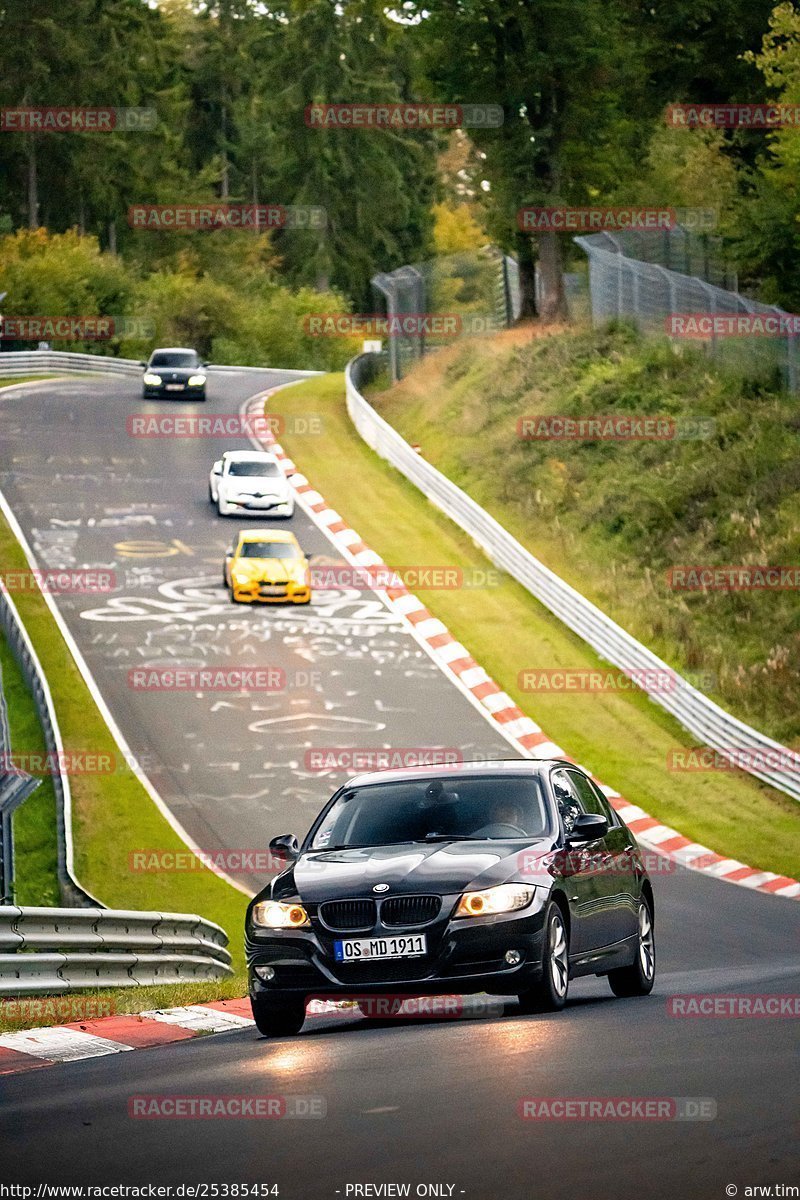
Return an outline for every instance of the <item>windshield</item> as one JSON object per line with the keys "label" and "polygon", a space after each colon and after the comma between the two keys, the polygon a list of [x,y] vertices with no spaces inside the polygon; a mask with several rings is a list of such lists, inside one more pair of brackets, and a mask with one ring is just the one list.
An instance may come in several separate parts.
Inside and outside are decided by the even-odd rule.
{"label": "windshield", "polygon": [[232,461],[228,468],[228,474],[233,476],[276,477],[281,474],[280,468],[273,462],[256,460]]}
{"label": "windshield", "polygon": [[407,842],[446,841],[462,839],[533,839],[546,834],[548,822],[540,784],[536,776],[512,776],[505,775],[394,782],[349,789],[340,796],[325,815],[312,841],[312,849],[371,847]]}
{"label": "windshield", "polygon": [[195,351],[173,352],[155,352],[151,357],[149,367],[196,367],[200,365],[200,361],[198,356]]}
{"label": "windshield", "polygon": [[239,557],[252,558],[296,559],[302,557],[300,548],[290,543],[280,542],[257,542],[252,541],[242,543]]}

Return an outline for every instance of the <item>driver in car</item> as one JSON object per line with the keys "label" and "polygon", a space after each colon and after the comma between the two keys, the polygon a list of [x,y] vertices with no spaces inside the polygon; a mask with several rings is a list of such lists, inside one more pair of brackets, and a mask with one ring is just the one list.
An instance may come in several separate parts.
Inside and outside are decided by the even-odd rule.
{"label": "driver in car", "polygon": [[526,837],[527,833],[523,827],[524,817],[523,811],[517,803],[502,798],[493,804],[490,814],[492,819],[472,833],[472,837],[502,838],[507,837]]}

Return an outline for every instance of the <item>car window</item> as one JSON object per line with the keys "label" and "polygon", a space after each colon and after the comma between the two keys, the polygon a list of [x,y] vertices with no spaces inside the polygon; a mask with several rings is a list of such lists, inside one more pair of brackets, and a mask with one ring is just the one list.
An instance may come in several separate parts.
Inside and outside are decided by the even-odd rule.
{"label": "car window", "polygon": [[199,366],[200,360],[196,352],[156,352],[152,355],[149,363],[150,367],[192,367]]}
{"label": "car window", "polygon": [[597,784],[590,780],[589,784],[595,794],[600,805],[600,812],[605,815],[609,822],[609,827],[616,827],[621,824],[613,808],[606,797],[599,788]]}
{"label": "car window", "polygon": [[588,778],[576,771],[568,771],[569,778],[579,798],[583,810],[587,813],[607,817],[606,813]]}
{"label": "car window", "polygon": [[297,559],[302,556],[301,550],[293,544],[284,542],[264,542],[248,541],[241,544],[240,557],[253,558]]}
{"label": "car window", "polygon": [[414,841],[472,838],[491,840],[527,840],[543,836],[549,826],[540,781],[534,776],[484,776],[462,777],[449,775],[444,779],[402,781],[349,788],[338,797],[325,814],[312,840],[312,849],[372,847]]}
{"label": "car window", "polygon": [[571,833],[577,817],[584,811],[571,776],[565,769],[554,770],[550,778],[556,801],[565,831],[567,835]]}
{"label": "car window", "polygon": [[229,461],[227,473],[232,476],[269,477],[275,477],[281,474],[280,469],[276,463],[270,461],[254,460]]}

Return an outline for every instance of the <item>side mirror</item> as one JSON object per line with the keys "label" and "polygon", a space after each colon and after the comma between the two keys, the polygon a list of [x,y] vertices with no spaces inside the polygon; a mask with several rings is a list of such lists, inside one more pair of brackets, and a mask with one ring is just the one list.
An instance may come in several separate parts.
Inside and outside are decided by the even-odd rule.
{"label": "side mirror", "polygon": [[201,368],[206,369],[210,367],[210,363],[206,362],[202,362],[201,364]]}
{"label": "side mirror", "polygon": [[577,817],[572,830],[567,839],[570,843],[592,841],[603,837],[608,831],[608,821],[604,816],[584,813]]}
{"label": "side mirror", "polygon": [[148,365],[145,361],[140,361],[139,365],[142,369],[146,369]]}
{"label": "side mirror", "polygon": [[296,836],[291,834],[277,836],[269,842],[269,851],[285,861],[295,861],[299,856],[299,845]]}
{"label": "side mirror", "polygon": [[229,559],[233,557],[235,552],[233,548],[226,550],[225,555],[225,559]]}
{"label": "side mirror", "polygon": [[219,460],[213,464],[212,473],[215,475],[222,475],[222,464],[221,460]]}

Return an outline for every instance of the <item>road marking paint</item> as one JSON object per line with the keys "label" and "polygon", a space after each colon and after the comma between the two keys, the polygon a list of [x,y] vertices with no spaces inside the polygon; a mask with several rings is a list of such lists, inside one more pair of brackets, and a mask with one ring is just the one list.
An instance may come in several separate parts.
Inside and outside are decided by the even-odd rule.
{"label": "road marking paint", "polygon": [[133,1048],[118,1042],[64,1026],[12,1032],[0,1035],[0,1046],[53,1062],[66,1062],[127,1051]]}

